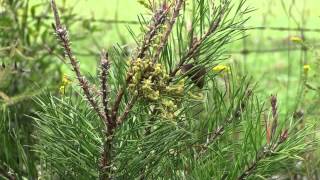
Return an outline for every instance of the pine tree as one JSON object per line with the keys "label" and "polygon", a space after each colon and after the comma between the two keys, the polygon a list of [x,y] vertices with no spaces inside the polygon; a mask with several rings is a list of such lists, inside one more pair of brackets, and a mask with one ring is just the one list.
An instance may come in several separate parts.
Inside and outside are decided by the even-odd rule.
{"label": "pine tree", "polygon": [[[34,112],[38,110],[33,98],[41,94],[44,90],[49,91],[54,91],[59,88],[60,81],[62,74],[61,61],[52,61],[53,54],[59,54],[58,50],[59,45],[52,33],[50,26],[51,22],[50,11],[50,4],[45,1],[15,0],[0,0],[0,179],[6,178],[13,179],[37,179],[38,172],[37,167],[39,163],[37,155],[32,148],[36,139],[32,137],[34,132],[34,122],[32,116],[34,116]],[[74,25],[78,16],[74,15],[70,16],[66,16],[62,19],[69,26]],[[64,6],[64,13],[71,13],[71,9]],[[78,41],[84,33],[80,32],[74,40]]]}
{"label": "pine tree", "polygon": [[67,77],[60,89],[60,96],[48,93],[36,99],[40,109],[35,117],[37,144],[34,148],[40,159],[39,177],[43,179],[199,179],[261,179],[277,176],[286,177],[287,171],[295,169],[298,161],[302,160],[303,154],[315,147],[313,124],[299,125],[301,118],[291,115],[279,116],[279,103],[276,95],[272,95],[265,103],[256,93],[256,86],[249,77],[243,76],[237,68],[225,63],[229,57],[226,53],[229,44],[240,38],[245,30],[244,26],[252,9],[246,7],[245,0],[237,2],[230,0],[181,0],[141,1],[151,16],[140,18],[142,33],[138,35],[129,29],[138,47],[130,53],[118,46],[101,51],[99,76],[90,80],[80,71],[79,62],[71,47],[71,38],[59,15],[55,1],[51,0],[55,21],[54,30],[74,73],[77,86],[70,87]]}

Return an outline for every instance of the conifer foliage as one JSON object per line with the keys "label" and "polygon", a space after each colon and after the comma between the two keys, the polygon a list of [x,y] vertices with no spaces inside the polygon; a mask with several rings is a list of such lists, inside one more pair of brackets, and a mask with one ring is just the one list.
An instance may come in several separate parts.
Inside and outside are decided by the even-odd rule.
{"label": "conifer foliage", "polygon": [[274,176],[285,176],[288,169],[294,169],[305,151],[311,150],[315,142],[312,138],[312,124],[306,124],[302,127],[297,125],[301,119],[293,116],[279,116],[279,102],[274,94],[267,102],[261,101],[255,93],[255,86],[248,77],[242,76],[237,69],[221,65],[229,57],[225,52],[229,44],[240,38],[251,9],[246,7],[245,0],[236,1],[228,0],[213,1],[209,0],[181,0],[141,1],[149,15],[139,17],[142,33],[137,35],[129,29],[137,45],[129,54],[119,47],[101,51],[98,81],[89,81],[80,70],[79,62],[72,49],[71,42],[67,28],[61,20],[55,1],[51,0],[51,5],[54,16],[54,30],[74,73],[77,86],[67,89],[63,88],[64,92],[57,96],[49,94],[41,96],[36,100],[41,108],[35,117],[37,145],[34,147],[40,159],[39,177],[45,179],[178,179],[249,179],[266,178]]}

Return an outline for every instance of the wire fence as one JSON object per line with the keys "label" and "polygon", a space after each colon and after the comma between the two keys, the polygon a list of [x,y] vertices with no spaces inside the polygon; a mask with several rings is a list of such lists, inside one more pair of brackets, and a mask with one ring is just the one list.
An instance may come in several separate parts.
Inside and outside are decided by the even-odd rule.
{"label": "wire fence", "polygon": [[[261,26],[257,26],[247,27],[243,30],[246,30],[247,34],[244,34],[244,38],[242,40],[242,44],[240,49],[228,51],[229,53],[243,56],[243,59],[247,59],[248,55],[253,54],[260,55],[273,53],[298,52],[300,51],[306,54],[311,50],[306,46],[299,46],[289,41],[290,37],[283,37],[277,42],[273,42],[269,41],[265,44],[258,45],[252,43],[252,38],[256,39],[260,37],[250,37],[251,32],[256,31],[261,32],[257,34],[263,34],[267,31],[277,34],[278,33],[287,33],[288,35],[291,33],[299,34],[300,38],[314,48],[320,48],[320,40],[315,39],[309,40],[307,34],[310,33],[320,33],[320,28],[310,28],[305,26],[306,19],[305,15],[308,10],[306,4],[309,0],[303,0],[299,1],[293,0],[280,0],[277,2],[281,1],[282,8],[285,13],[288,17],[288,22],[291,20],[298,21],[295,19],[300,19],[300,22],[296,22],[297,27],[273,26],[268,26],[265,20],[268,18],[269,14],[272,14],[274,0],[268,0],[265,2],[269,2],[267,7],[265,7],[267,13],[264,14],[263,21],[264,21]],[[89,19],[77,18],[75,20],[80,22],[85,20],[90,22],[108,25],[118,25],[131,26],[140,25],[141,22],[132,20],[118,20],[119,15],[116,15],[116,19],[99,19],[93,18]],[[299,8],[302,10],[299,14],[294,15],[294,8]],[[50,19],[51,17],[46,17],[40,16],[35,18],[44,19]],[[87,54],[81,54],[85,56]],[[300,7],[295,7],[303,5]],[[245,36],[248,34],[250,36]],[[319,22],[320,25],[320,19]]]}
{"label": "wire fence", "polygon": [[[275,48],[271,48],[269,47],[261,49],[248,48],[249,44],[248,39],[248,37],[244,37],[243,40],[243,49],[241,50],[235,51],[231,51],[228,53],[235,54],[242,54],[245,56],[249,54],[256,53],[258,54],[271,53],[290,51],[307,51],[309,50],[306,46],[298,47],[293,44],[294,43],[289,43],[285,46]],[[279,27],[275,27],[262,26],[258,27],[248,27],[243,30],[250,31],[266,31],[283,32],[300,32],[301,36],[300,38],[304,41],[306,41],[307,40],[306,33],[319,33],[320,36],[320,29],[316,28],[301,28]],[[134,25],[138,25],[141,23],[137,21],[115,20],[114,20],[92,19],[92,21],[99,23],[108,24],[117,24]],[[316,48],[320,48],[320,39],[317,44],[316,42],[311,43],[312,47]],[[80,21],[83,19],[76,19]]]}
{"label": "wire fence", "polygon": [[[249,54],[261,54],[274,53],[290,51],[309,51],[309,49],[305,46],[298,47],[293,43],[288,40],[288,43],[284,46],[271,47],[261,48],[255,49],[257,48],[248,47],[250,46],[250,42],[248,41],[249,37],[244,35],[245,36],[242,40],[242,44],[243,46],[241,50],[234,51],[234,50],[229,51],[229,53],[234,54],[243,54],[241,55],[246,56]],[[249,35],[251,30],[252,31],[274,31],[275,33],[280,32],[298,32],[302,35],[300,37],[303,41],[307,41],[306,33],[319,33],[320,36],[320,29],[316,28],[301,28],[279,27],[275,27],[261,26],[259,27],[248,27],[244,29]],[[120,20],[116,20],[108,19],[110,20],[100,19],[91,19],[91,21],[97,23],[101,23],[110,25],[114,24],[135,25],[139,25],[140,23],[141,22],[135,21]],[[320,38],[318,42],[309,42],[312,47],[315,48],[320,48]],[[79,18],[76,20],[81,21],[85,19],[83,19]],[[318,40],[314,40],[312,41],[316,41]]]}

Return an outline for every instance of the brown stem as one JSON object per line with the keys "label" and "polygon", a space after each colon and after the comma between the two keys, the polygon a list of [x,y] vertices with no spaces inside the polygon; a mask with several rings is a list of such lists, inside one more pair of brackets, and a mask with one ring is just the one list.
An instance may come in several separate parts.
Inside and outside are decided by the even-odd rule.
{"label": "brown stem", "polygon": [[107,180],[112,179],[112,167],[111,169],[112,163],[111,164],[112,154],[112,147],[113,139],[114,129],[109,128],[106,133],[106,138],[103,145],[103,151],[101,156],[102,156],[100,164],[100,170],[99,179],[102,180]]}
{"label": "brown stem", "polygon": [[3,169],[0,165],[0,178],[2,176],[10,180],[16,180],[16,177],[12,174],[8,172],[4,167]]}
{"label": "brown stem", "polygon": [[224,133],[225,126],[224,128],[224,126],[220,126],[222,127],[219,127],[213,132],[212,133],[210,136],[208,143],[205,144],[207,145],[214,141],[220,136]]}
{"label": "brown stem", "polygon": [[62,26],[59,14],[58,9],[54,0],[51,0],[51,6],[54,14],[56,29],[59,28],[63,27]]}
{"label": "brown stem", "polygon": [[100,66],[101,72],[100,78],[101,80],[101,86],[102,102],[104,111],[104,115],[105,115],[108,122],[105,123],[111,125],[113,125],[114,124],[111,119],[109,114],[108,103],[109,103],[108,98],[109,90],[107,82],[109,67],[110,69],[110,64],[108,58],[108,54],[103,50],[101,54],[101,68]]}
{"label": "brown stem", "polygon": [[272,95],[270,100],[271,104],[272,112],[272,120],[273,118],[272,124],[271,135],[271,139],[274,138],[275,133],[277,129],[278,123],[278,112],[277,101],[277,97],[274,95]]}

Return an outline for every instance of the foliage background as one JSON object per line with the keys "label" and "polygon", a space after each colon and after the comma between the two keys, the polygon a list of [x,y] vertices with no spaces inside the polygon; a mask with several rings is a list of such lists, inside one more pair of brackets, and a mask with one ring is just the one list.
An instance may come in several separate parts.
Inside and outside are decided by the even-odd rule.
{"label": "foliage background", "polygon": [[[247,24],[248,28],[262,27],[285,28],[281,30],[263,29],[264,30],[250,29],[247,31],[248,37],[232,45],[231,49],[232,55],[230,63],[238,64],[243,73],[253,77],[253,81],[258,83],[258,93],[261,98],[268,99],[271,94],[277,94],[279,99],[281,115],[283,118],[289,112],[297,109],[307,115],[306,117],[313,121],[319,119],[317,116],[319,112],[316,107],[319,102],[319,90],[313,90],[319,88],[319,78],[317,72],[319,72],[319,57],[317,53],[319,30],[313,31],[306,31],[302,29],[320,29],[320,14],[317,8],[320,3],[316,0],[303,0],[299,1],[291,0],[270,0],[266,1],[248,0],[247,4],[257,10],[252,13],[251,18]],[[130,39],[127,30],[128,25],[132,26],[133,31],[139,31],[139,27],[136,23],[137,15],[141,13],[145,13],[141,7],[136,1],[130,0],[111,0],[107,2],[102,0],[88,1],[90,0],[74,1],[65,1],[67,7],[74,8],[75,17],[70,17],[80,20],[70,26],[70,32],[74,33],[73,37],[78,36],[74,45],[76,53],[81,61],[81,67],[87,74],[95,74],[98,57],[98,51],[104,47],[110,47],[114,44],[120,42],[120,45],[128,44],[128,50],[133,43]],[[16,120],[23,121],[28,124],[30,120],[24,113],[31,115],[34,111],[33,107],[29,106],[30,101],[24,101],[16,106],[5,109],[1,115],[5,122],[18,122],[15,125],[10,123],[10,132],[8,137],[3,136],[2,138],[12,138],[12,136],[18,136],[29,133],[24,131],[20,126],[25,127]],[[50,58],[43,61],[58,65],[57,71],[62,71],[53,77],[53,81],[43,81],[57,87],[60,82],[62,72],[67,74],[71,74],[62,62],[58,62],[57,58]],[[23,159],[24,163],[28,162],[25,158],[30,158],[28,146],[32,143],[33,139],[27,140],[23,139],[22,141],[12,141],[12,146],[9,150],[15,149],[27,154],[19,158]],[[290,36],[298,36],[303,38],[308,50],[290,41]],[[35,89],[36,85],[28,86],[34,82],[42,82],[33,75],[30,81],[24,89],[28,97],[30,93],[28,89]],[[304,83],[304,76],[303,65],[308,64],[312,67],[309,74],[308,83]],[[7,128],[4,122],[0,127],[0,131],[7,133]],[[28,169],[34,173],[36,167],[31,164]],[[248,54],[243,53],[243,50],[258,51],[258,53],[253,52]],[[283,51],[277,52],[264,52],[276,49],[284,49]],[[40,1],[30,0],[30,7]],[[49,26],[52,20],[47,18],[44,22]],[[106,19],[111,21],[103,22],[99,22],[99,19]],[[12,64],[2,57],[1,61]],[[36,71],[35,75],[43,74],[43,72]],[[4,150],[9,146],[0,148],[0,152]],[[33,97],[35,92],[31,92],[30,98]],[[4,81],[0,81],[0,85],[4,86]],[[6,88],[11,88],[11,84],[7,84]],[[297,92],[301,92],[302,96],[297,96]],[[13,158],[2,156],[6,160]],[[297,104],[295,103],[301,99],[301,103]],[[14,92],[8,89],[9,94]],[[98,20],[93,22],[91,18]],[[8,139],[2,139],[4,143]],[[49,39],[50,43],[55,40]],[[42,86],[37,87],[40,91]],[[61,0],[56,3],[63,3]],[[48,74],[44,77],[51,77]],[[18,164],[16,169],[20,169]],[[101,4],[107,4],[102,7]],[[41,1],[45,3],[48,1]]]}

